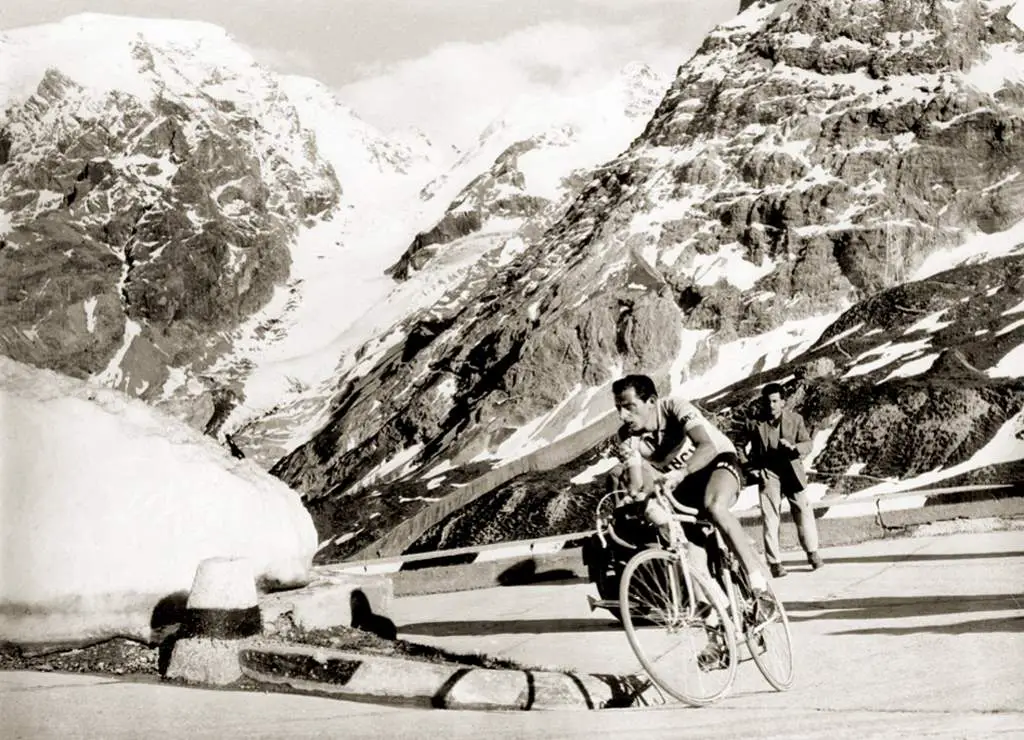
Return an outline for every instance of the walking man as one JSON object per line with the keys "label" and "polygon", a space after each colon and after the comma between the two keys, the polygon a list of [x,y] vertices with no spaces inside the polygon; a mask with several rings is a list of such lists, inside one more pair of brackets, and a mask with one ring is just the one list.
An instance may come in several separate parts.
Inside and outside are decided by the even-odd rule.
{"label": "walking man", "polygon": [[781,561],[779,538],[782,496],[788,499],[800,543],[813,570],[821,569],[823,562],[818,552],[818,534],[813,510],[804,490],[809,481],[801,459],[810,453],[811,441],[804,419],[796,412],[786,409],[781,385],[769,382],[762,390],[762,414],[747,428],[750,448],[748,459],[759,481],[760,504],[762,509],[765,556],[774,578],[784,577],[787,572]]}

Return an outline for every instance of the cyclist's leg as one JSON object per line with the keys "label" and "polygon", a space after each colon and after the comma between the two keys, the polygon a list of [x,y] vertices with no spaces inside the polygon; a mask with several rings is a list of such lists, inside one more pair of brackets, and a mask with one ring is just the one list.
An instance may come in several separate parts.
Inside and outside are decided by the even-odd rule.
{"label": "cyclist's leg", "polygon": [[[708,553],[705,546],[705,539],[697,525],[684,525],[683,530],[687,538],[686,544],[688,561],[692,569],[702,574],[709,586],[715,590],[714,596],[720,598],[723,603],[727,602],[726,595],[717,578],[713,577],[708,566]],[[697,509],[703,509],[704,480],[698,475],[691,478],[686,478],[681,483],[671,494],[680,504]],[[698,594],[698,600],[703,601],[703,594]]]}
{"label": "cyclist's leg", "polygon": [[727,544],[740,560],[749,577],[752,588],[756,591],[767,591],[767,579],[755,552],[738,519],[731,510],[738,497],[739,489],[739,480],[735,473],[728,468],[723,467],[714,469],[709,476],[704,495],[704,508],[725,539]]}

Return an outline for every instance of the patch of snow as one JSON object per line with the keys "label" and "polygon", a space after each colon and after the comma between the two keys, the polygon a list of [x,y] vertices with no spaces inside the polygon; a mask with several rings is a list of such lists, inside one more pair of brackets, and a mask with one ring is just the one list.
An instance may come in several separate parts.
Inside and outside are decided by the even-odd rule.
{"label": "patch of snow", "polygon": [[926,316],[917,321],[904,331],[903,335],[911,334],[919,331],[934,332],[938,331],[945,327],[950,326],[953,322],[942,322],[938,320],[949,310],[943,309]]}
{"label": "patch of snow", "polygon": [[[1024,409],[1002,425],[993,437],[967,460],[944,469],[936,469],[908,479],[884,481],[851,494],[849,499],[867,499],[863,506],[849,505],[835,507],[825,514],[825,518],[875,515],[874,496],[893,493],[940,484],[944,481],[982,467],[1024,459]],[[900,508],[917,508],[925,503],[926,496],[920,495],[885,503],[883,510],[894,510]]]}
{"label": "patch of snow", "polygon": [[1020,319],[1015,321],[1014,321],[996,331],[995,336],[1000,336],[1015,330],[1020,327],[1024,325],[1024,319]]}
{"label": "patch of snow", "polygon": [[96,382],[102,385],[113,387],[118,387],[125,379],[121,364],[126,356],[133,342],[141,333],[141,325],[131,319],[126,319],[122,344],[112,358],[105,369],[93,377]]}
{"label": "patch of snow", "polygon": [[[869,350],[863,353],[854,360],[853,365],[842,377],[847,378],[868,374],[901,358],[921,352],[930,346],[930,338],[910,342],[898,343],[887,342],[880,346]],[[881,355],[877,358],[864,363],[864,360],[875,355]]]}
{"label": "patch of snow", "polygon": [[1024,342],[1005,355],[995,366],[991,367],[987,370],[987,374],[991,377],[995,378],[1002,377],[1022,377],[1024,374]]}
{"label": "patch of snow", "polygon": [[909,278],[909,281],[919,281],[944,271],[952,269],[961,265],[978,264],[994,258],[1024,252],[1024,218],[1006,230],[990,234],[977,234],[970,237],[958,247],[931,253]]}
{"label": "patch of snow", "polygon": [[445,459],[431,468],[423,474],[423,478],[434,478],[453,469],[453,466],[450,460]]}
{"label": "patch of snow", "polygon": [[1004,311],[1001,315],[1005,316],[1010,315],[1017,313],[1024,313],[1024,299],[1021,302],[1010,308]]}
{"label": "patch of snow", "polygon": [[83,306],[86,319],[86,328],[89,333],[94,333],[96,327],[95,312],[98,302],[98,298],[94,296],[85,300]]}
{"label": "patch of snow", "polygon": [[818,349],[823,349],[834,344],[847,337],[850,336],[863,328],[864,322],[860,322],[855,325],[845,330],[834,336],[818,347]]}
{"label": "patch of snow", "polygon": [[938,353],[931,353],[904,363],[890,373],[878,383],[884,383],[894,378],[909,377],[923,373],[930,369],[939,355]]}
{"label": "patch of snow", "polygon": [[189,379],[187,372],[182,367],[168,367],[168,376],[162,389],[162,400],[166,400],[170,398],[176,390],[186,385]]}
{"label": "patch of snow", "polygon": [[760,265],[756,265],[745,259],[742,247],[736,242],[722,246],[715,254],[699,254],[694,257],[691,275],[698,285],[713,285],[723,280],[743,290],[749,290],[759,279],[775,270],[775,263],[767,258],[763,259]]}
{"label": "patch of snow", "polygon": [[0,358],[0,404],[5,422],[0,427],[0,468],[5,472],[0,497],[4,573],[0,583],[0,603],[21,605],[24,615],[0,622],[0,639],[18,641],[76,640],[123,633],[150,640],[150,620],[156,604],[169,595],[190,589],[198,562],[209,557],[240,557],[248,559],[256,576],[269,576],[291,584],[306,577],[317,542],[313,524],[297,493],[249,461],[233,459],[218,443],[186,425],[118,392]]}
{"label": "patch of snow", "polygon": [[614,458],[604,458],[586,468],[578,474],[570,479],[570,483],[577,485],[582,485],[591,483],[607,473],[618,463]]}
{"label": "patch of snow", "polygon": [[717,358],[715,364],[700,375],[682,382],[675,391],[689,398],[703,398],[733,383],[748,377],[754,372],[768,370],[788,361],[809,349],[818,339],[823,331],[838,318],[841,312],[786,322],[781,326],[757,336],[743,338],[717,346]]}
{"label": "patch of snow", "polygon": [[815,461],[827,445],[827,443],[842,417],[839,417],[831,427],[815,431],[812,440],[812,447],[810,452],[804,459],[804,464],[808,470],[812,470]]}
{"label": "patch of snow", "polygon": [[408,471],[415,458],[423,449],[423,444],[416,444],[402,450],[393,457],[377,466],[360,481],[360,486],[372,485],[392,473],[404,473]]}
{"label": "patch of snow", "polygon": [[1024,84],[1024,59],[1018,50],[1018,44],[1009,42],[997,44],[989,44],[986,48],[986,58],[977,62],[961,75],[964,81],[979,90],[990,95],[997,92],[1008,84]]}
{"label": "patch of snow", "polygon": [[673,362],[670,372],[670,393],[676,393],[690,376],[690,364],[703,343],[707,342],[708,337],[712,334],[712,330],[695,330],[683,328],[680,332],[680,349]]}

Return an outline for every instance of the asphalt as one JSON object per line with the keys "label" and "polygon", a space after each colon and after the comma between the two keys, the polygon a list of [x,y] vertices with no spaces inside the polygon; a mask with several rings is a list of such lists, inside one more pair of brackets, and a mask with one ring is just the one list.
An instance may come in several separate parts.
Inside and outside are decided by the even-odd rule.
{"label": "asphalt", "polygon": [[[750,663],[742,663],[734,691],[713,708],[695,710],[674,705],[588,711],[541,703],[549,712],[440,711],[385,703],[391,697],[363,695],[360,702],[319,696],[212,690],[88,677],[24,672],[0,673],[0,707],[5,737],[350,737],[585,737],[737,736],[854,737],[1024,735],[1024,531],[1010,531],[879,541],[825,551],[827,568],[812,574],[794,557],[792,574],[776,582],[791,615],[798,654],[796,686],[786,694],[773,693]],[[391,609],[401,637],[464,652],[481,652],[510,658],[556,676],[561,673],[629,675],[637,668],[621,631],[605,613],[588,611],[585,583],[549,583],[396,599]],[[534,701],[548,674],[533,672]],[[521,685],[505,693],[522,701]]]}

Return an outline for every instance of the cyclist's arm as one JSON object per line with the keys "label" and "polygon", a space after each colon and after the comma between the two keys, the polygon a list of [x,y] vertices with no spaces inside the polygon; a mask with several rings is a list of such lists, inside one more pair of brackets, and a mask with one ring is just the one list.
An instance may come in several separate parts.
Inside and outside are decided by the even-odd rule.
{"label": "cyclist's arm", "polygon": [[687,428],[687,433],[695,447],[686,464],[689,469],[698,470],[710,464],[719,453],[718,448],[710,437],[704,425],[700,423],[694,423]]}
{"label": "cyclist's arm", "polygon": [[643,461],[636,438],[619,435],[615,455],[626,470],[627,495],[638,499],[643,486],[642,467]]}

